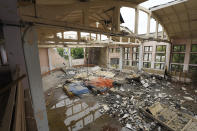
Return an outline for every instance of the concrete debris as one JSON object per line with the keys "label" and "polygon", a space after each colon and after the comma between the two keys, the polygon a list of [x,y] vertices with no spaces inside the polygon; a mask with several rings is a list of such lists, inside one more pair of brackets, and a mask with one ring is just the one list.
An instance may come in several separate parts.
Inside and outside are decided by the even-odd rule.
{"label": "concrete debris", "polygon": [[186,91],[186,88],[182,87],[181,89],[184,91]]}
{"label": "concrete debris", "polygon": [[183,98],[189,101],[193,101],[194,99],[190,97],[185,97]]}
{"label": "concrete debris", "polygon": [[[132,131],[143,130],[145,131],[158,130],[158,131],[163,130],[163,127],[158,125],[154,120],[147,119],[145,115],[140,112],[140,108],[150,107],[156,103],[160,103],[167,105],[171,108],[178,109],[188,113],[188,109],[181,105],[186,101],[196,101],[196,97],[189,97],[186,95],[186,91],[190,90],[185,88],[187,86],[181,87],[177,90],[181,91],[173,95],[175,85],[169,81],[165,80],[161,76],[150,74],[143,72],[139,72],[137,73],[129,71],[127,72],[120,72],[120,71],[101,68],[98,66],[90,68],[87,73],[87,70],[85,69],[70,70],[67,75],[72,74],[75,76],[71,79],[67,79],[64,86],[68,89],[69,85],[72,85],[76,80],[82,82],[82,84],[77,85],[81,88],[76,88],[77,91],[86,88],[90,90],[88,87],[87,82],[93,82],[91,83],[95,88],[98,85],[102,85],[103,88],[111,87],[104,93],[106,94],[101,94],[94,97],[99,101],[100,105],[100,110],[99,110],[101,114],[106,114],[114,118],[117,118],[123,127],[122,130],[128,130]],[[159,104],[156,104],[154,109],[149,108],[149,111],[154,115],[156,115],[158,111],[162,111],[163,107]],[[106,86],[105,82],[99,83],[100,81],[96,81],[100,78],[103,80],[112,80],[109,87],[109,81]],[[166,117],[160,116],[159,119],[165,121]],[[197,114],[191,112],[193,117]],[[70,78],[67,76],[65,76],[65,78]],[[180,92],[184,93],[183,96]],[[195,92],[197,93],[197,89]],[[183,122],[186,120],[182,120]]]}

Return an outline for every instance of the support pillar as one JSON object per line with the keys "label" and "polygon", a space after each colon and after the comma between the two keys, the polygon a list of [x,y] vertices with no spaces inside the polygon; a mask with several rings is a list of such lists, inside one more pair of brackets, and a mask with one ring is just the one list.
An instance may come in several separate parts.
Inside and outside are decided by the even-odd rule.
{"label": "support pillar", "polygon": [[43,89],[42,84],[42,80],[40,67],[39,54],[37,44],[37,35],[36,31],[32,26],[26,33],[24,37],[24,43],[23,45],[25,58],[26,66],[28,74],[29,81],[31,93],[32,100],[34,112],[34,115],[36,120],[38,131],[47,131],[49,130],[48,125],[48,121],[47,117],[45,101]]}
{"label": "support pillar", "polygon": [[135,28],[134,33],[137,34],[138,34],[138,29],[139,15],[139,11],[138,7],[136,8],[135,9]]}
{"label": "support pillar", "polygon": [[114,9],[113,14],[113,27],[114,25],[113,30],[115,32],[119,32],[120,30],[120,6],[116,6]]}
{"label": "support pillar", "polygon": [[53,68],[51,62],[51,57],[50,48],[48,48],[48,58],[49,66],[49,70],[50,72]]}
{"label": "support pillar", "polygon": [[68,48],[69,61],[69,67],[72,67],[72,59],[71,52],[71,48]]}
{"label": "support pillar", "polygon": [[155,36],[156,40],[158,37],[158,30],[159,24],[157,20],[156,21],[156,25]]}
{"label": "support pillar", "polygon": [[171,44],[168,43],[166,47],[166,62],[165,66],[167,66],[167,70],[169,71],[170,67],[170,59],[171,53],[170,55],[171,51]]}
{"label": "support pillar", "polygon": [[[16,78],[13,74],[14,74],[16,70],[17,65],[20,69],[20,75],[25,74],[27,75],[25,79],[23,79],[22,84],[25,88],[29,88],[30,90],[32,101],[32,106],[34,111],[34,115],[36,122],[38,131],[49,131],[45,104],[43,91],[42,87],[42,83],[40,67],[38,52],[37,41],[37,37],[35,36],[35,32],[32,30],[27,31],[23,38],[24,38],[24,44],[22,40],[21,26],[3,25],[3,30],[5,41],[5,46],[7,54],[8,59],[9,67],[11,71],[13,79],[17,79]],[[11,22],[17,25],[18,24],[20,19],[18,15],[17,4],[17,0],[7,0],[5,1],[1,0],[0,4],[2,5],[0,9],[0,17],[3,23],[4,22]]]}
{"label": "support pillar", "polygon": [[192,41],[191,40],[187,40],[186,46],[186,50],[185,54],[184,63],[183,71],[188,71],[189,69],[190,53],[191,49],[191,45]]}
{"label": "support pillar", "polygon": [[122,70],[123,66],[123,47],[120,47],[120,52],[119,65],[119,70]]}
{"label": "support pillar", "polygon": [[138,68],[140,71],[143,67],[143,45],[142,43],[139,47],[139,64]]}
{"label": "support pillar", "polygon": [[152,51],[152,55],[151,64],[151,68],[154,69],[155,60],[156,54],[156,45],[157,47],[156,43],[151,47],[153,48]]}

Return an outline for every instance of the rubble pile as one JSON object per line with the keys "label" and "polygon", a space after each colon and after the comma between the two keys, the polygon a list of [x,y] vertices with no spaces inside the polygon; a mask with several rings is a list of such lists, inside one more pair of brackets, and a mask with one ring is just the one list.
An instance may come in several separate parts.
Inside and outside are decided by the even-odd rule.
{"label": "rubble pile", "polygon": [[[152,105],[157,102],[159,102],[167,105],[173,108],[179,109],[188,112],[185,108],[181,106],[182,102],[184,102],[184,100],[173,98],[173,96],[163,92],[161,93],[162,90],[171,90],[171,89],[173,85],[169,82],[165,80],[162,79],[162,77],[153,75],[145,74],[137,75],[135,74],[125,79],[128,81],[119,87],[112,88],[109,93],[99,98],[103,98],[100,100],[105,104],[101,106],[104,108],[101,108],[100,112],[109,114],[112,117],[117,117],[122,125],[131,130],[140,130],[149,131],[158,128],[158,130],[162,127],[158,126],[157,128],[157,124],[151,120],[149,120],[139,112],[139,107],[144,108]],[[195,114],[189,111],[190,115],[195,116]],[[188,97],[184,99],[192,100],[192,99]]]}
{"label": "rubble pile", "polygon": [[66,73],[64,77],[66,78],[65,84],[73,83],[77,80],[86,83],[85,86],[88,79],[89,83],[94,83],[90,86],[95,86],[100,85],[100,77],[109,79],[109,78],[113,80],[113,87],[111,86],[107,89],[107,93],[100,95],[99,93],[96,97],[101,106],[100,112],[103,114],[107,114],[114,118],[117,118],[124,128],[133,131],[140,130],[147,131],[156,130],[160,130],[164,127],[159,126],[155,121],[149,119],[145,116],[139,111],[139,107],[144,109],[147,107],[152,105],[157,102],[164,104],[172,108],[177,109],[190,115],[193,117],[197,116],[194,112],[189,111],[181,105],[186,101],[192,101],[196,102],[197,98],[196,96],[188,96],[187,90],[184,86],[180,89],[185,92],[185,96],[180,97],[180,94],[173,95],[171,91],[175,86],[170,82],[164,79],[160,76],[143,72],[135,72],[131,71],[121,72],[117,70],[104,69],[97,66],[89,69],[84,68],[72,69],[65,71]]}

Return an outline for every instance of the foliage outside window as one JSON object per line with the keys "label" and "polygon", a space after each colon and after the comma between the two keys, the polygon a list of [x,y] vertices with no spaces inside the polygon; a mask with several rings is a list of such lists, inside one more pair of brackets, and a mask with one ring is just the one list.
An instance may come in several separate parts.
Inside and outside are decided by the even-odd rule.
{"label": "foliage outside window", "polygon": [[155,69],[159,69],[164,70],[164,63],[155,63]]}
{"label": "foliage outside window", "polygon": [[165,62],[165,53],[156,53],[156,54],[155,58],[156,57],[155,61],[158,62]]}
{"label": "foliage outside window", "polygon": [[185,45],[174,45],[173,48],[173,52],[185,52]]}
{"label": "foliage outside window", "polygon": [[68,59],[68,55],[65,53],[67,53],[64,48],[57,48],[57,51],[59,55],[65,59]]}
{"label": "foliage outside window", "polygon": [[197,72],[197,66],[189,66],[189,72]]}
{"label": "foliage outside window", "polygon": [[143,67],[146,68],[150,68],[151,66],[151,62],[143,62]]}
{"label": "foliage outside window", "polygon": [[166,52],[166,45],[160,45],[156,46],[156,51],[159,52]]}
{"label": "foliage outside window", "polygon": [[172,62],[177,63],[184,63],[184,59],[185,55],[184,53],[173,53],[172,56]]}
{"label": "foliage outside window", "polygon": [[197,44],[193,44],[191,47],[191,52],[197,52]]}
{"label": "foliage outside window", "polygon": [[183,65],[173,64],[171,64],[171,71],[175,71],[182,72],[183,70]]}
{"label": "foliage outside window", "polygon": [[83,48],[71,48],[71,56],[75,59],[85,58],[84,57],[84,52]]}
{"label": "foliage outside window", "polygon": [[190,56],[190,64],[197,64],[197,53],[191,53]]}

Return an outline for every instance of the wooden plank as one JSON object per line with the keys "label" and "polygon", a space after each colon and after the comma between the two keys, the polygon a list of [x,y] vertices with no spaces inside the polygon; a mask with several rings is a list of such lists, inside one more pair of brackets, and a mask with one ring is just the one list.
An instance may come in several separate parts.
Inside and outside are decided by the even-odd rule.
{"label": "wooden plank", "polygon": [[9,90],[9,89],[15,85],[24,78],[27,76],[24,74],[9,84],[5,87],[0,90],[0,94],[4,93]]}
{"label": "wooden plank", "polygon": [[21,113],[22,108],[21,103],[21,94],[22,96],[21,88],[17,88],[16,104],[15,116],[14,125],[13,127],[14,131],[22,131],[22,123],[21,125],[22,121],[21,119],[22,117],[21,118],[22,113],[21,115],[22,111]]}
{"label": "wooden plank", "polygon": [[13,113],[13,109],[15,101],[16,87],[17,86],[13,86],[11,89],[11,90],[8,101],[7,105],[5,111],[6,109],[4,116],[3,115],[2,126],[0,127],[0,131],[10,131],[11,122]]}
{"label": "wooden plank", "polygon": [[183,131],[187,128],[188,128],[191,123],[192,123],[192,119],[190,119],[190,121],[185,125],[181,131]]}
{"label": "wooden plank", "polygon": [[158,119],[154,117],[152,117],[154,116],[143,109],[141,108],[138,109],[148,117],[158,122],[163,126],[166,128],[171,131],[175,131],[175,130],[169,127],[164,123]]}

